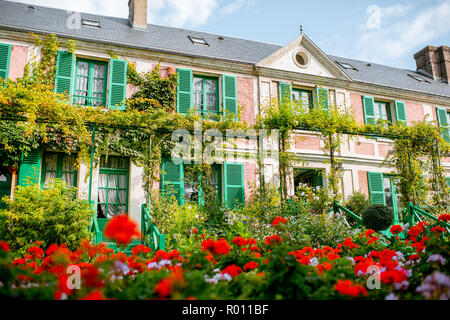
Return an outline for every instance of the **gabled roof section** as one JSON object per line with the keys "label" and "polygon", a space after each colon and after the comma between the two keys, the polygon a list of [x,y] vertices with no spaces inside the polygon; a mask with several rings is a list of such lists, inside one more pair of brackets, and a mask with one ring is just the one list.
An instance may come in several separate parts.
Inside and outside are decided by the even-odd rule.
{"label": "gabled roof section", "polygon": [[[305,73],[320,76],[330,77],[345,80],[351,80],[351,78],[337,66],[335,62],[328,57],[315,43],[304,34],[301,35],[269,56],[261,61],[255,66],[279,69],[289,71]],[[295,60],[295,56],[299,52],[305,53],[308,61],[304,66],[300,66]]]}

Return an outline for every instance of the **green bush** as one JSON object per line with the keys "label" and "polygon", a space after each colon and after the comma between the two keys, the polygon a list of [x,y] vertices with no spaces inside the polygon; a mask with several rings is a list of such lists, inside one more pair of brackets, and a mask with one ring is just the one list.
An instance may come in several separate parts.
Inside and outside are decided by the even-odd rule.
{"label": "green bush", "polygon": [[3,199],[7,205],[7,209],[0,211],[0,239],[9,242],[13,251],[20,253],[24,253],[31,245],[37,241],[41,241],[44,248],[53,243],[62,244],[66,244],[69,249],[73,249],[77,248],[81,240],[90,237],[89,229],[92,213],[89,203],[86,200],[76,199],[76,188],[67,186],[62,180],[56,179],[47,188],[43,189],[38,185],[20,186],[16,189],[13,202],[6,197]]}
{"label": "green bush", "polygon": [[354,213],[360,216],[362,214],[363,210],[370,206],[370,201],[366,195],[358,191],[357,191],[348,198],[344,203],[344,207],[345,207]]}
{"label": "green bush", "polygon": [[394,218],[394,215],[392,209],[384,205],[375,204],[368,207],[362,212],[362,219],[363,223],[366,228],[375,230],[376,231],[381,231],[386,229],[391,226]]}

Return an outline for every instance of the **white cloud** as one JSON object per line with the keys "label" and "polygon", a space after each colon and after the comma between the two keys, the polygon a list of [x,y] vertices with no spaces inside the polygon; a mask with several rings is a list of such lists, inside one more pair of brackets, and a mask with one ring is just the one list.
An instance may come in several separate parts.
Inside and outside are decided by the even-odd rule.
{"label": "white cloud", "polygon": [[[380,24],[380,28],[376,28],[376,21],[370,25],[374,28],[366,28],[361,34],[358,42],[356,51],[359,59],[374,61],[382,61],[391,58],[397,59],[413,51],[430,44],[433,40],[450,33],[450,0],[445,0],[434,6],[424,9],[420,9],[419,13],[414,16],[410,15],[399,19],[391,19],[390,22],[397,21],[385,27]],[[388,10],[381,8],[381,19],[387,15],[398,16],[405,15],[405,8],[392,8]]]}
{"label": "white cloud", "polygon": [[232,14],[236,12],[246,5],[248,4],[252,4],[255,3],[251,0],[235,0],[235,1],[228,4],[224,5],[222,9],[221,9],[224,14]]}

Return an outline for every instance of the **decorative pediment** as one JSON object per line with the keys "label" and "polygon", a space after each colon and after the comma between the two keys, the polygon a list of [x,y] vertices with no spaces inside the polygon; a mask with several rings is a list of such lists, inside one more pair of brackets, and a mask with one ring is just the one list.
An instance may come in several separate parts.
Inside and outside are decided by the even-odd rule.
{"label": "decorative pediment", "polygon": [[329,57],[304,34],[303,34],[257,64],[257,67],[261,67],[287,71],[303,73],[323,77],[343,79],[351,80]]}

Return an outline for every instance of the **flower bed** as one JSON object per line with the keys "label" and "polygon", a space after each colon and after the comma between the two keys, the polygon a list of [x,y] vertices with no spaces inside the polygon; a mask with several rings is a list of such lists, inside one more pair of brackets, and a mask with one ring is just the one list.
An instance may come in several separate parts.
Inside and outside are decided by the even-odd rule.
{"label": "flower bed", "polygon": [[[208,239],[196,232],[197,247],[183,257],[177,250],[152,252],[147,246],[141,245],[134,247],[130,256],[109,249],[103,244],[95,246],[85,239],[77,250],[71,251],[64,245],[52,245],[44,250],[39,241],[22,257],[13,259],[7,242],[0,242],[0,297],[28,299],[264,299],[448,299],[450,295],[449,259],[450,241],[442,238],[442,229],[436,229],[428,234],[422,222],[405,231],[400,225],[390,229],[394,236],[388,241],[382,239],[372,230],[368,230],[353,238],[349,238],[335,247],[305,248],[293,248],[286,244],[288,235],[283,232],[283,226],[288,220],[280,217],[273,222],[273,234],[262,241],[237,236],[232,239]],[[109,222],[108,236],[117,241],[118,245],[124,245],[137,234],[133,224],[119,217]],[[404,241],[398,235],[401,231],[408,235]]]}

